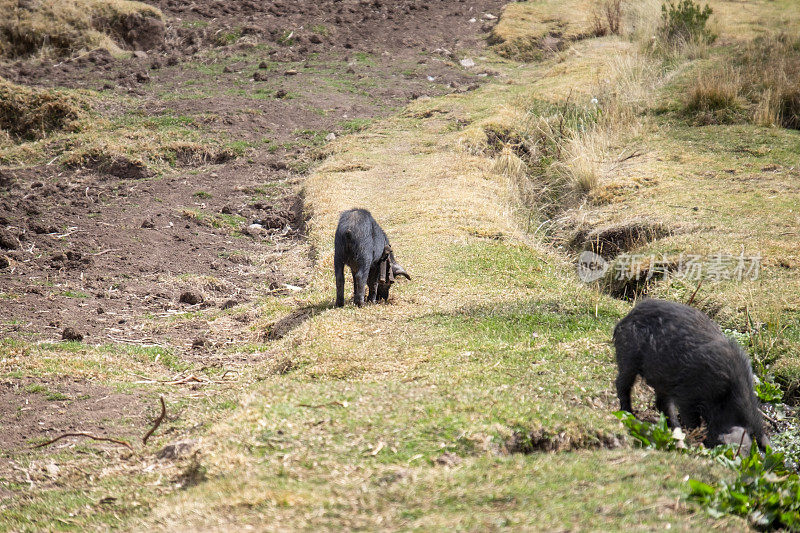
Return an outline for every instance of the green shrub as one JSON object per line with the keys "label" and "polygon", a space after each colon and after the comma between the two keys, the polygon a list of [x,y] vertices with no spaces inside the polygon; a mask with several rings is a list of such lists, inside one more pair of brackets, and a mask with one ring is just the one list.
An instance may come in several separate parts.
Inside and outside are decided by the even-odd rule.
{"label": "green shrub", "polygon": [[699,3],[696,3],[692,0],[680,0],[676,3],[670,1],[662,5],[662,17],[661,32],[664,39],[672,43],[683,43],[697,41],[712,43],[716,36],[706,27],[709,18],[713,12],[710,6],[701,7]]}
{"label": "green shrub", "polygon": [[745,517],[754,526],[760,529],[775,529],[780,528],[800,532],[800,478],[787,464],[796,465],[797,458],[796,441],[797,431],[773,437],[775,441],[784,440],[783,447],[793,454],[789,462],[783,452],[776,452],[769,448],[762,455],[754,441],[747,455],[735,445],[720,446],[711,449],[695,446],[682,446],[669,429],[663,414],[658,422],[654,424],[637,420],[631,413],[620,411],[614,413],[621,421],[639,445],[647,448],[677,452],[708,458],[735,471],[737,475],[733,481],[723,481],[716,486],[694,479],[688,479],[689,499],[698,502],[714,517],[720,517],[726,514],[734,514]]}

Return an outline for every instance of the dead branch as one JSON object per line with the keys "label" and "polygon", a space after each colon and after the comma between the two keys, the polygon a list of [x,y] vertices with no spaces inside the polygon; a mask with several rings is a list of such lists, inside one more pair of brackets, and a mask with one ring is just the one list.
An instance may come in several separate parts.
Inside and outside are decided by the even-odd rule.
{"label": "dead branch", "polygon": [[777,420],[776,420],[770,416],[764,411],[760,409],[759,410],[763,417],[771,423],[775,429],[779,429],[779,425]]}
{"label": "dead branch", "polygon": [[34,446],[31,448],[38,448],[47,446],[67,437],[85,437],[93,440],[110,442],[124,446],[133,451],[132,446],[128,442],[112,438],[94,436],[88,433],[80,432],[73,433],[65,433],[55,438],[43,443]]}
{"label": "dead branch", "polygon": [[166,414],[166,409],[165,402],[163,396],[159,398],[161,406],[161,412],[159,416],[155,421],[153,425],[150,429],[144,436],[142,440],[144,446],[149,438],[156,430],[160,425],[164,419]]}
{"label": "dead branch", "polygon": [[115,251],[118,251],[118,249],[107,249],[102,251],[90,254],[90,255],[95,256],[103,255],[104,254]]}
{"label": "dead branch", "polygon": [[699,281],[697,286],[695,290],[692,294],[686,305],[691,305],[694,301],[697,294],[703,282],[703,278],[702,277]]}
{"label": "dead branch", "polygon": [[336,406],[346,408],[347,404],[346,402],[334,401],[321,404],[298,404],[298,407],[317,408]]}

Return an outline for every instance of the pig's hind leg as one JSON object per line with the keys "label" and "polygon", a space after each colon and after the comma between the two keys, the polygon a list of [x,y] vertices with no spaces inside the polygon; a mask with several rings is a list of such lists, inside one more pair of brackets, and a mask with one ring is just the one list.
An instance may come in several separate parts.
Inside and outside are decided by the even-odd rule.
{"label": "pig's hind leg", "polygon": [[344,287],[345,283],[344,268],[344,263],[340,258],[335,258],[334,263],[336,286],[336,294],[335,307],[342,307],[344,304]]}
{"label": "pig's hind leg", "polygon": [[631,392],[638,373],[636,369],[626,369],[620,368],[618,375],[615,382],[618,397],[620,404],[620,409],[624,411],[633,412],[631,400]]}
{"label": "pig's hind leg", "polygon": [[353,272],[354,296],[354,302],[357,307],[361,307],[364,305],[365,291],[365,286],[368,275],[368,269],[363,268]]}

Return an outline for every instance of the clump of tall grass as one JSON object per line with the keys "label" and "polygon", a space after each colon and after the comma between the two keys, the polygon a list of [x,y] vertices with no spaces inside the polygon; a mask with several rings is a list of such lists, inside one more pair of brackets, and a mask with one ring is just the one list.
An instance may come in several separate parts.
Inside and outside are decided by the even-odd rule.
{"label": "clump of tall grass", "polygon": [[604,0],[595,4],[592,16],[593,32],[595,36],[614,35],[620,35],[622,29],[621,25],[623,16],[622,4],[622,0]]}
{"label": "clump of tall grass", "polygon": [[15,84],[0,78],[0,130],[6,131],[10,138],[16,138],[22,140],[33,140],[41,138],[53,131],[78,131],[85,127],[90,108],[88,99],[74,92],[45,89],[35,89]]}
{"label": "clump of tall grass", "polygon": [[749,121],[759,125],[800,129],[800,36],[778,35],[759,37],[733,51],[733,59],[725,65],[718,64],[708,69],[702,70],[690,81],[683,104],[683,112],[697,124],[713,124]]}
{"label": "clump of tall grass", "polygon": [[601,113],[596,101],[580,105],[566,101],[557,104],[545,104],[540,101],[524,111],[505,112],[482,124],[487,138],[486,150],[496,155],[493,171],[508,178],[523,204],[547,217],[564,208],[573,204],[593,188],[598,181],[607,143],[604,130],[597,126]]}

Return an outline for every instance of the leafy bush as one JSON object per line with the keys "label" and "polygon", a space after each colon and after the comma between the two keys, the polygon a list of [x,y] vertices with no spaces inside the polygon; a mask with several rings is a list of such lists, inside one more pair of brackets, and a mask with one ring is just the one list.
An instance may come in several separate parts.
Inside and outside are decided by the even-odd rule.
{"label": "leafy bush", "polygon": [[759,382],[755,386],[755,391],[758,397],[762,402],[769,403],[776,403],[782,401],[783,397],[783,392],[779,385],[768,379],[766,377],[762,377]]}
{"label": "leafy bush", "polygon": [[689,498],[700,503],[714,516],[721,516],[726,513],[734,514],[747,517],[751,524],[759,528],[784,528],[792,530],[800,530],[800,481],[797,474],[788,470],[782,453],[773,453],[769,448],[762,458],[754,442],[749,455],[740,460],[736,479],[732,482],[723,482],[716,487],[694,479],[689,479],[690,491]]}
{"label": "leafy bush", "polygon": [[736,445],[719,446],[712,449],[680,446],[681,440],[668,428],[664,415],[654,424],[637,420],[631,413],[619,411],[614,413],[628,429],[637,443],[648,448],[686,453],[711,459],[737,472],[736,478],[731,482],[722,482],[716,486],[694,479],[689,479],[689,498],[703,505],[712,516],[719,517],[727,513],[746,517],[756,527],[764,529],[781,528],[800,531],[800,481],[797,474],[789,469],[785,456],[768,448],[762,457],[754,441],[747,455],[742,456]]}
{"label": "leafy bush", "polygon": [[662,412],[659,420],[656,424],[638,420],[632,413],[624,411],[616,411],[614,414],[629,431],[631,435],[640,446],[646,448],[670,451],[681,448],[682,439],[676,438],[672,430],[668,427],[667,420]]}
{"label": "leafy bush", "polygon": [[671,0],[662,5],[662,13],[661,34],[666,41],[673,43],[684,43],[698,41],[709,43],[713,42],[716,36],[707,28],[706,24],[713,11],[708,4],[703,8],[692,0],[679,0],[675,5]]}

